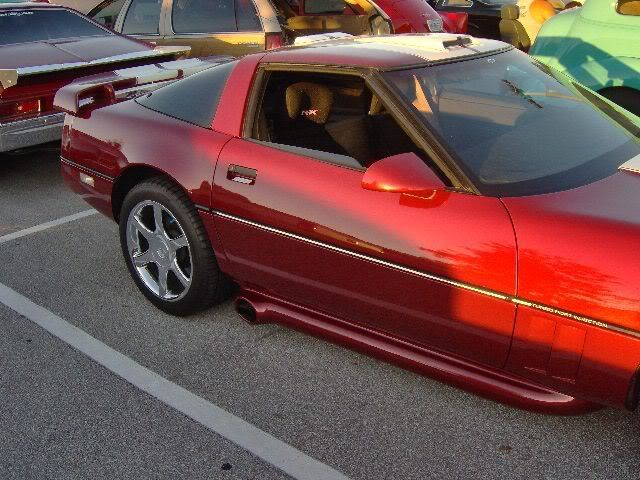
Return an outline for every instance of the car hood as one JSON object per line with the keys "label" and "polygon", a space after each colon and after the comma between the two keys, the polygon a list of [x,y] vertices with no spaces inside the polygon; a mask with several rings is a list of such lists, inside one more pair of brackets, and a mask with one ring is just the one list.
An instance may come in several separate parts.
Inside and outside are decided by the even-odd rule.
{"label": "car hood", "polygon": [[518,296],[524,299],[635,331],[640,331],[640,187],[640,157],[635,157],[638,172],[621,170],[606,179],[578,188],[556,193],[526,197],[502,199],[512,218],[518,246]]}
{"label": "car hood", "polygon": [[85,62],[96,60],[101,58],[147,51],[153,48],[137,41],[117,35],[106,35],[102,36],[76,39],[68,39],[46,42],[38,42],[0,46],[0,69],[12,69],[45,65]]}

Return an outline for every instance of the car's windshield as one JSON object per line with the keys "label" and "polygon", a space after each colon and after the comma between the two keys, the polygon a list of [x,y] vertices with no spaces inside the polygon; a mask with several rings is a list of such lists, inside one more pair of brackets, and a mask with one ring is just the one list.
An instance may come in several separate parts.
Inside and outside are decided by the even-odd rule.
{"label": "car's windshield", "polygon": [[450,150],[462,169],[485,195],[512,196],[544,193],[563,190],[587,184],[613,174],[621,164],[640,153],[640,143],[637,139],[639,129],[632,120],[593,92],[573,83],[566,76],[550,70],[516,49],[506,52],[456,63],[383,73],[385,77],[425,120],[428,126]]}
{"label": "car's windshield", "polygon": [[18,10],[10,10],[0,11],[0,45],[4,45],[60,39],[65,38],[86,37],[104,35],[110,35],[109,32],[95,25],[81,16],[68,10],[48,9]]}

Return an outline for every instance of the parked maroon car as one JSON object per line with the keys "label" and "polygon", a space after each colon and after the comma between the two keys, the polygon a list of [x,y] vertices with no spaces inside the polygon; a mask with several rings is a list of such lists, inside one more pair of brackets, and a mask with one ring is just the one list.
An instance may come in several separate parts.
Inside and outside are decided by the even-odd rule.
{"label": "parked maroon car", "polygon": [[[60,139],[64,114],[54,112],[53,98],[59,88],[80,77],[109,72],[116,78],[133,77],[127,84],[115,83],[127,91],[121,95],[129,96],[140,90],[150,88],[143,78],[151,78],[154,85],[159,78],[163,82],[203,68],[207,63],[195,60],[185,60],[178,64],[174,62],[189,51],[189,47],[156,47],[112,32],[73,10],[40,2],[0,4],[0,152],[9,151]],[[151,65],[156,66],[128,73],[116,73],[112,71]],[[173,62],[163,66],[157,62]]]}
{"label": "parked maroon car", "polygon": [[[640,269],[637,261],[640,235],[640,134],[630,118],[599,97],[505,43],[450,34],[413,34],[346,38],[259,53],[222,64],[128,102],[92,104],[90,118],[78,111],[76,98],[83,90],[64,87],[55,103],[68,112],[62,144],[62,170],[65,181],[93,207],[119,222],[122,253],[134,281],[147,300],[167,312],[184,316],[224,300],[232,278],[239,286],[235,304],[240,315],[251,323],[280,322],[350,346],[509,404],[549,413],[579,413],[604,405],[634,409],[640,399]],[[99,83],[89,88],[110,88]]]}

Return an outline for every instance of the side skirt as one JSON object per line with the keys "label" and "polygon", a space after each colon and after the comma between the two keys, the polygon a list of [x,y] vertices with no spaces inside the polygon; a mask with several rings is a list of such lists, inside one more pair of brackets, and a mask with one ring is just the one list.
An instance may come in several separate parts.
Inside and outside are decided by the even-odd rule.
{"label": "side skirt", "polygon": [[602,406],[566,395],[499,370],[491,369],[436,351],[413,344],[372,329],[352,324],[331,316],[296,305],[250,288],[241,288],[235,301],[236,310],[242,318],[252,324],[269,323],[278,323],[336,343],[470,392],[507,405],[539,413],[558,415],[579,415],[600,409]]}

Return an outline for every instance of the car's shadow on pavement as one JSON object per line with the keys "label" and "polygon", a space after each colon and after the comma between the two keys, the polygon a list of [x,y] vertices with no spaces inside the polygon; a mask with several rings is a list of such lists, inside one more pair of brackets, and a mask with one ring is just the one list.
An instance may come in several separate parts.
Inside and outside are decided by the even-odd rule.
{"label": "car's shadow on pavement", "polygon": [[64,216],[88,209],[87,205],[76,195],[64,187],[60,173],[59,150],[59,144],[54,143],[16,153],[0,153],[0,236],[7,234]]}

